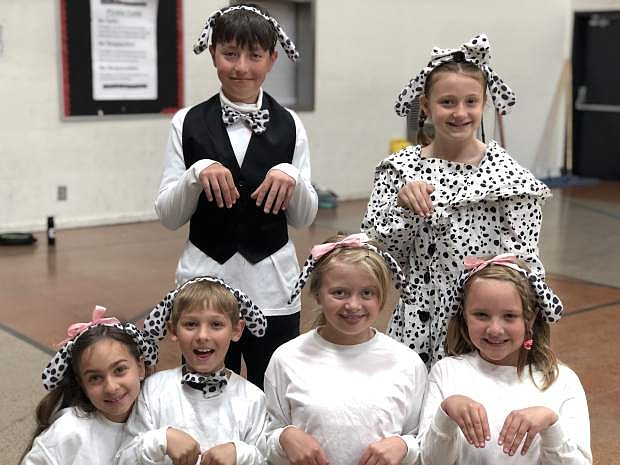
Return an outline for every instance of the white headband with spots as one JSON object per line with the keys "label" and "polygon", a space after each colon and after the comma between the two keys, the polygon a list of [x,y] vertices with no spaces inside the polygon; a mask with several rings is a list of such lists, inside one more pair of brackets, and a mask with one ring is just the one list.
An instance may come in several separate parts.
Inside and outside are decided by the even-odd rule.
{"label": "white headband with spots", "polygon": [[464,260],[465,269],[462,273],[459,279],[459,292],[457,292],[457,301],[454,308],[459,308],[461,301],[464,287],[466,282],[478,272],[487,267],[492,265],[509,267],[523,275],[528,281],[534,290],[538,306],[542,314],[543,320],[549,324],[557,322],[561,318],[563,311],[563,306],[560,300],[546,283],[543,277],[536,273],[528,271],[522,268],[516,263],[517,259],[516,255],[509,253],[504,253],[488,259],[480,259],[473,257],[466,257]]}
{"label": "white headband with spots", "polygon": [[302,289],[306,283],[315,267],[325,256],[329,256],[335,249],[342,248],[364,248],[372,251],[379,255],[385,262],[391,273],[395,288],[401,291],[402,300],[408,303],[412,303],[412,298],[411,289],[397,261],[388,253],[381,250],[369,243],[370,239],[365,233],[356,233],[348,236],[336,242],[320,244],[315,246],[311,249],[311,253],[304,263],[299,277],[295,284],[293,291],[289,299],[289,305],[300,294]]}
{"label": "white headband with spots", "polygon": [[486,34],[480,34],[458,48],[452,49],[445,49],[434,47],[431,54],[431,60],[407,85],[398,96],[395,105],[395,111],[400,116],[407,116],[416,97],[423,95],[426,81],[430,73],[440,65],[450,62],[467,62],[477,66],[486,74],[487,85],[497,112],[501,115],[507,114],[516,102],[516,95],[490,67],[490,44]]}
{"label": "white headband with spots", "polygon": [[164,298],[149,314],[144,322],[144,331],[153,338],[160,340],[164,338],[167,333],[167,323],[171,317],[174,301],[179,291],[196,282],[207,281],[221,285],[231,293],[239,304],[240,317],[246,322],[245,327],[254,335],[258,337],[264,336],[267,325],[266,319],[260,309],[251,300],[245,293],[228,285],[221,279],[210,276],[203,276],[191,279],[168,293]]}
{"label": "white headband with spots", "polygon": [[[131,323],[121,323],[115,318],[100,318],[105,311],[105,308],[97,306],[93,312],[93,316],[99,313],[99,318],[95,317],[88,323],[80,323],[70,326],[68,332],[69,338],[62,342],[58,351],[42,372],[42,382],[45,389],[51,391],[57,388],[61,382],[67,370],[71,364],[72,352],[74,345],[78,339],[92,328],[99,326],[108,326],[113,327],[129,335],[134,341],[146,365],[155,365],[158,359],[158,346],[153,340]],[[72,332],[72,327],[80,326],[78,330]]]}
{"label": "white headband with spots", "polygon": [[241,9],[252,12],[262,17],[271,24],[277,34],[278,40],[288,57],[295,63],[299,58],[299,54],[292,40],[287,35],[276,19],[265,14],[256,8],[243,5],[238,5],[218,10],[211,15],[207,20],[203,30],[193,49],[195,54],[199,54],[208,48],[209,38],[210,34],[214,27],[217,19],[224,14]]}

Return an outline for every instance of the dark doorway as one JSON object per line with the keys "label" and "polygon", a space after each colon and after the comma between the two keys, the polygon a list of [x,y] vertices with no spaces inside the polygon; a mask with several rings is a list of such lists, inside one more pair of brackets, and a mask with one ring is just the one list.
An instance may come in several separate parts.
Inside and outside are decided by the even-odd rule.
{"label": "dark doorway", "polygon": [[574,108],[573,113],[573,173],[577,175],[607,179],[620,180],[620,98],[620,11],[575,12],[573,44],[573,59],[572,63]]}

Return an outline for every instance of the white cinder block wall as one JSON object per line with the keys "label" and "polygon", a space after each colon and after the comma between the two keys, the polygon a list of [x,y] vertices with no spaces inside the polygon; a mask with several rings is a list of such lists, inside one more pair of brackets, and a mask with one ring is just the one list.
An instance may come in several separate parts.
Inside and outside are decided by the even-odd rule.
{"label": "white cinder block wall", "polygon": [[[439,0],[432,2],[420,0],[316,0],[316,96],[314,112],[300,112],[310,136],[314,179],[317,184],[333,189],[344,199],[364,197],[370,193],[374,165],[387,154],[389,138],[405,136],[405,121],[393,113],[393,98],[427,60],[432,45],[451,46],[462,42],[479,32],[486,32],[492,41],[494,67],[516,91],[519,101],[513,113],[504,120],[508,150],[539,176],[557,175],[562,163],[565,105],[561,79],[562,69],[569,56],[572,9],[584,1],[557,0],[516,2]],[[61,95],[59,0],[0,0],[0,231],[43,230],[46,216],[54,214],[58,228],[145,220],[155,218],[152,205],[158,184],[169,119],[165,116],[137,116],[118,118],[62,120]],[[207,0],[183,0],[185,65],[184,70],[185,104],[194,104],[217,92],[218,83],[208,54],[196,56],[190,50],[208,15],[226,2]],[[58,185],[68,186],[68,201],[55,200]]]}

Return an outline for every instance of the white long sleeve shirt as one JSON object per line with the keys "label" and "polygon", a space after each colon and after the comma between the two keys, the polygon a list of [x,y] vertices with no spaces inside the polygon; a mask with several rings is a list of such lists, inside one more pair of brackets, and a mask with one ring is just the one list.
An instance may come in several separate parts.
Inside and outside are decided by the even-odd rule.
{"label": "white long sleeve shirt", "polygon": [[57,418],[48,429],[41,433],[34,441],[32,448],[22,461],[20,465],[109,465],[113,463],[115,453],[124,439],[124,423],[113,422],[97,412],[89,413],[78,413],[75,408],[71,407],[62,410]]}
{"label": "white long sleeve shirt", "polygon": [[264,396],[261,390],[236,374],[231,372],[228,384],[222,393],[214,397],[206,398],[202,392],[181,383],[182,369],[180,367],[156,373],[145,380],[141,393],[126,425],[127,439],[116,456],[116,465],[141,465],[172,464],[166,453],[167,448],[166,433],[169,426],[181,430],[193,437],[199,444],[203,452],[217,445],[230,442],[234,443],[237,455],[236,465],[261,465],[265,463],[263,455],[265,437],[264,432],[267,420]]}
{"label": "white long sleeve shirt", "polygon": [[[527,369],[519,379],[515,367],[495,365],[484,360],[476,352],[456,357],[448,357],[437,362],[431,370],[423,407],[419,433],[422,450],[423,464],[428,465],[475,464],[480,465],[510,464],[529,465],[584,465],[592,463],[588,410],[585,394],[577,376],[569,367],[559,364],[559,378],[543,392],[534,385]],[[522,457],[520,446],[516,454],[509,457],[496,442],[506,418],[511,411],[534,406],[545,406],[557,413],[559,420],[537,436],[526,455]],[[464,395],[482,404],[487,413],[492,440],[487,441],[484,448],[476,448],[467,442],[459,427],[440,407],[442,400],[453,395]]]}
{"label": "white long sleeve shirt", "polygon": [[[290,238],[286,245],[265,259],[255,264],[250,263],[238,253],[222,264],[211,258],[188,241],[177,265],[176,278],[177,286],[198,275],[215,275],[228,282],[234,287],[242,288],[262,310],[268,316],[293,314],[300,310],[299,298],[290,304],[286,303],[291,292],[291,283],[295,282],[299,273],[299,267],[293,243]],[[190,108],[183,108],[174,115],[168,141],[159,191],[155,204],[155,209],[162,224],[169,229],[176,229],[188,222],[196,208],[202,188],[199,178],[200,172],[215,162],[205,154],[205,159],[199,160],[187,169],[185,165],[182,142],[183,122]],[[296,129],[296,140],[292,163],[279,164],[271,168],[281,170],[296,181],[295,191],[285,213],[289,225],[296,228],[302,228],[311,224],[315,218],[318,206],[317,194],[312,186],[308,139],[304,126],[296,113],[288,109],[294,121]],[[234,152],[240,167],[242,165],[252,132],[242,120],[226,128]],[[256,104],[236,104],[230,101],[220,92],[221,102],[243,112],[259,109],[262,104],[262,88]]]}
{"label": "white long sleeve shirt", "polygon": [[418,421],[427,377],[426,368],[417,354],[400,343],[379,332],[370,340],[364,343],[350,346],[332,344],[321,337],[314,329],[279,347],[273,355],[265,375],[265,392],[270,420],[268,429],[267,458],[273,465],[288,464],[287,456],[279,441],[280,435],[286,426],[293,425],[314,437],[324,450],[330,463],[336,465],[357,465],[364,451],[372,442],[397,435],[407,444],[408,451],[401,464],[410,465],[419,461],[419,447],[416,437]]}

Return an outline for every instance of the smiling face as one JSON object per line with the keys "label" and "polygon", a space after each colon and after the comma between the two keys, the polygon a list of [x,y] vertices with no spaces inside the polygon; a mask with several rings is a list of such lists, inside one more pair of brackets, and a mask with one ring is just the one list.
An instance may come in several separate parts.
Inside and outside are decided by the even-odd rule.
{"label": "smiling face", "polygon": [[526,324],[524,318],[522,300],[513,283],[497,279],[473,278],[464,303],[464,315],[470,340],[478,350],[482,358],[494,364],[517,366],[519,356],[525,337]]}
{"label": "smiling face", "polygon": [[371,326],[375,323],[382,306],[380,289],[376,278],[358,264],[349,264],[334,258],[323,276],[321,285],[315,297],[320,306],[326,321],[320,333],[325,339],[335,344],[348,345],[358,344],[369,340],[374,334]]}
{"label": "smiling face", "polygon": [[277,52],[270,52],[264,49],[260,45],[256,44],[251,47],[241,47],[234,41],[218,43],[209,48],[218,77],[221,83],[223,94],[231,101],[237,103],[256,103],[260,88],[268,73],[272,68],[277,58]]}
{"label": "smiling face", "polygon": [[126,345],[110,338],[105,338],[85,349],[80,357],[77,375],[80,384],[84,392],[95,408],[111,421],[118,422],[125,422],[140,391],[140,381],[146,376],[143,362],[136,359],[131,353]]}
{"label": "smiling face", "polygon": [[483,114],[485,99],[484,85],[478,76],[467,73],[445,71],[432,75],[432,83],[428,95],[420,97],[420,105],[426,115],[432,120],[435,131],[435,140],[441,143],[449,143],[458,141],[466,142],[475,138],[476,131],[480,125]]}
{"label": "smiling face", "polygon": [[179,317],[176,324],[169,323],[169,328],[172,340],[178,343],[189,370],[194,372],[206,374],[214,372],[224,367],[224,360],[231,341],[239,341],[244,327],[243,319],[233,324],[229,315],[210,306],[193,306],[183,311]]}

